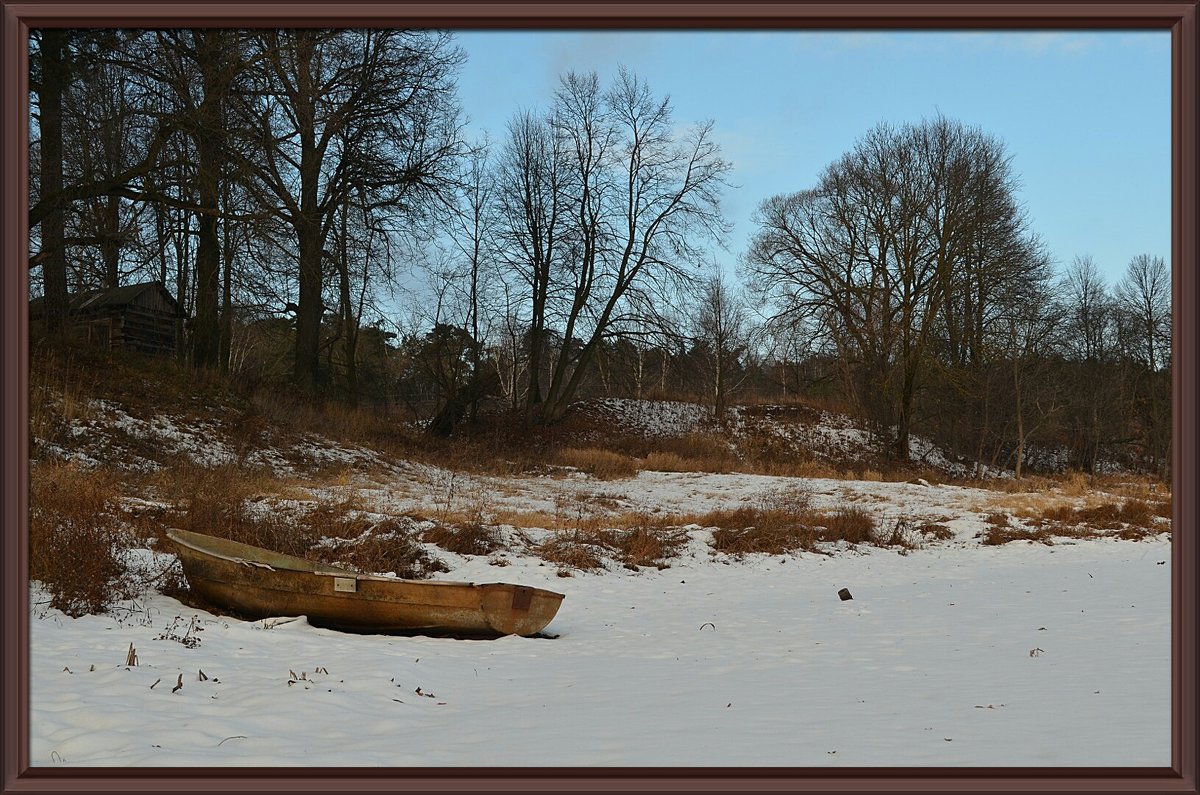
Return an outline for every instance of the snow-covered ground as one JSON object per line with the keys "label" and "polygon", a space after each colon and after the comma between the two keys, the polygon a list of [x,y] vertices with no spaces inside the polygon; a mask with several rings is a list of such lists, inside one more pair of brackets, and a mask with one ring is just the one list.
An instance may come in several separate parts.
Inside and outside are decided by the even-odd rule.
{"label": "snow-covered ground", "polygon": [[[32,765],[202,766],[894,766],[1168,766],[1170,759],[1169,542],[1097,540],[1071,544],[933,547],[903,555],[887,550],[749,558],[740,562],[711,559],[699,538],[669,569],[557,578],[552,567],[518,554],[503,570],[466,558],[445,579],[514,581],[558,590],[567,596],[549,629],[558,639],[510,638],[489,641],[343,634],[296,621],[241,622],[196,611],[155,593],[106,615],[70,619],[50,609],[34,591],[31,654]],[[139,665],[124,665],[131,643]],[[855,598],[842,602],[836,592],[845,586]],[[192,625],[196,644],[182,642]]]}
{"label": "snow-covered ground", "polygon": [[[643,471],[631,478],[604,481],[573,472],[507,477],[464,474],[314,437],[266,439],[251,449],[235,450],[215,420],[136,419],[116,404],[96,402],[91,419],[73,425],[68,445],[45,451],[90,465],[120,444],[213,465],[244,457],[284,474],[332,463],[356,474],[306,484],[311,498],[392,517],[473,515],[497,525],[504,558],[462,556],[425,544],[449,568],[439,579],[516,582],[561,591],[567,598],[547,630],[559,637],[482,640],[343,634],[289,616],[246,623],[193,609],[153,590],[102,615],[72,619],[52,609],[38,583],[31,585],[31,761],[34,766],[520,766],[1167,766],[1170,762],[1170,537],[1076,539],[983,546],[978,535],[1014,495],[944,484],[777,477],[752,474]],[[628,570],[610,559],[602,571],[570,575],[535,556],[532,547],[571,522],[642,513],[694,517],[712,510],[786,503],[799,498],[821,511],[856,505],[883,527],[899,518],[942,525],[951,535],[909,551],[836,543],[817,553],[731,557],[713,551],[711,529],[687,524],[688,546],[663,569]],[[705,410],[686,404],[601,401],[610,421],[650,439],[703,430]],[[832,460],[868,442],[853,425],[823,414],[802,422],[780,420],[769,412],[734,419],[768,426],[806,449],[825,449]],[[951,473],[958,466],[924,440],[915,440],[924,458]],[[267,496],[254,505],[284,515],[305,501]],[[143,550],[137,556],[149,572],[172,564],[169,553]],[[138,458],[133,469],[170,464]]]}

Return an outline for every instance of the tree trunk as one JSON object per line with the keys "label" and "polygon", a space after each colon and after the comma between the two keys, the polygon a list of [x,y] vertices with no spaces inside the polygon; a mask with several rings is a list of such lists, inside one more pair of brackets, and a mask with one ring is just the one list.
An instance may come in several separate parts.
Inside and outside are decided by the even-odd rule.
{"label": "tree trunk", "polygon": [[[63,155],[62,106],[63,94],[69,80],[68,47],[68,32],[62,29],[46,28],[42,33],[40,48],[42,83],[39,94],[41,145],[41,196],[58,197],[63,189]],[[64,330],[68,301],[65,242],[65,211],[60,196],[40,224],[42,251],[45,255],[42,265],[46,326],[48,334],[59,335]]]}
{"label": "tree trunk", "polygon": [[180,316],[176,322],[177,357],[181,363],[187,361],[190,342],[187,333],[188,301],[187,289],[190,282],[190,217],[187,211],[180,213],[180,227],[176,231],[174,242],[176,258],[176,298]]}
{"label": "tree trunk", "polygon": [[526,397],[527,415],[529,419],[536,418],[542,404],[542,394],[540,382],[540,373],[544,347],[544,330],[540,326],[539,308],[535,305],[535,316],[529,335],[529,370],[528,389]]}
{"label": "tree trunk", "polygon": [[220,248],[218,235],[216,186],[211,179],[211,172],[206,173],[206,150],[210,148],[206,143],[198,142],[200,155],[200,175],[198,190],[202,211],[199,215],[196,265],[195,318],[193,324],[192,362],[196,368],[215,368],[218,363],[220,347],[220,329],[217,316],[220,275]]}
{"label": "tree trunk", "polygon": [[1015,468],[1015,478],[1019,481],[1022,476],[1023,458],[1025,446],[1025,435],[1019,359],[1014,358],[1013,368],[1014,382],[1014,394],[1017,429],[1017,444]]}
{"label": "tree trunk", "polygon": [[347,396],[351,407],[357,407],[359,402],[356,353],[358,335],[357,320],[352,299],[348,256],[348,206],[345,201],[342,206],[338,261],[340,318],[342,325],[343,356],[346,374]]}
{"label": "tree trunk", "polygon": [[300,386],[315,391],[319,373],[319,343],[323,310],[320,226],[320,222],[306,217],[298,226],[299,262],[298,309],[296,327],[296,351],[294,365],[294,379]]}
{"label": "tree trunk", "polygon": [[324,241],[322,217],[319,211],[318,195],[321,172],[321,157],[317,147],[315,82],[312,72],[316,33],[303,31],[297,34],[295,42],[295,93],[293,108],[297,121],[300,150],[299,176],[300,180],[299,216],[295,220],[299,259],[298,282],[298,306],[296,326],[296,343],[293,378],[303,388],[315,392],[319,377],[319,355],[321,324],[324,308],[322,300],[323,281],[322,260]]}
{"label": "tree trunk", "polygon": [[194,366],[200,368],[215,368],[219,364],[221,345],[221,331],[218,319],[218,303],[220,292],[221,248],[218,232],[220,189],[223,168],[222,121],[221,107],[224,89],[224,48],[227,38],[222,30],[206,31],[194,30],[193,34],[202,77],[204,95],[198,111],[197,128],[193,133],[197,150],[197,186],[199,202],[199,216],[196,264],[196,314],[193,327],[192,361]]}
{"label": "tree trunk", "polygon": [[426,429],[429,434],[445,438],[451,436],[456,425],[461,421],[470,405],[489,395],[496,394],[500,387],[499,377],[494,373],[490,373],[486,376],[471,378],[467,383],[455,390],[442,408],[430,422]]}
{"label": "tree trunk", "polygon": [[105,274],[104,283],[107,288],[114,288],[120,286],[119,262],[120,258],[120,198],[116,196],[109,196],[102,199],[103,217],[99,246]]}
{"label": "tree trunk", "polygon": [[[222,372],[229,372],[231,362],[233,323],[231,284],[235,242],[228,220],[223,226],[223,238],[224,244],[222,262],[222,303],[220,317],[220,335],[219,362]],[[227,182],[224,186],[224,207],[227,214],[230,209],[229,187]]]}

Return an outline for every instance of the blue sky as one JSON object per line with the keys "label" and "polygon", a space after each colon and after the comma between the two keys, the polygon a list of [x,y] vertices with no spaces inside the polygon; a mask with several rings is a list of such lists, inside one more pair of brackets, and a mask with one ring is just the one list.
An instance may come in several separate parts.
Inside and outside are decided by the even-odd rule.
{"label": "blue sky", "polygon": [[624,64],[646,79],[657,94],[670,94],[678,123],[710,119],[733,169],[724,207],[734,229],[719,260],[732,266],[753,232],[752,213],[764,197],[811,187],[822,168],[851,147],[856,139],[880,121],[903,123],[940,114],[981,128],[1005,141],[1021,184],[1019,195],[1053,259],[1061,267],[1078,255],[1090,254],[1111,282],[1119,278],[1129,260],[1140,252],[1170,258],[1170,38],[1168,32],[1067,32],[605,31],[459,31],[457,41],[469,56],[459,80],[461,102],[471,121],[470,134],[502,139],[507,121],[517,109],[547,107],[562,72],[595,70],[605,82]]}

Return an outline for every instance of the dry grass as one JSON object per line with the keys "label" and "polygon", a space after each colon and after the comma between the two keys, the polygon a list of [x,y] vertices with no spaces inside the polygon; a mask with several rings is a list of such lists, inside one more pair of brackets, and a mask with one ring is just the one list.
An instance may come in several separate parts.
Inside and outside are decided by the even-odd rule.
{"label": "dry grass", "polygon": [[124,529],[118,502],[121,484],[113,473],[104,469],[84,469],[74,464],[52,462],[36,464],[30,468],[29,519],[30,577],[41,582],[51,594],[51,606],[71,616],[102,612],[117,601],[135,595],[137,587],[129,578],[128,551],[133,539]]}
{"label": "dry grass", "polygon": [[918,524],[913,528],[915,532],[920,534],[928,539],[939,540],[948,540],[954,537],[954,532],[947,525],[934,522],[923,522]]}
{"label": "dry grass", "polygon": [[988,514],[985,518],[985,522],[992,527],[999,529],[1010,527],[1012,517],[1006,513],[1000,512],[994,512]]}
{"label": "dry grass", "polygon": [[812,510],[806,498],[800,497],[790,503],[776,499],[759,506],[719,510],[692,517],[684,517],[683,521],[713,528],[713,546],[717,551],[735,555],[751,553],[785,554],[800,550],[816,551],[819,542],[839,542],[913,548],[919,545],[919,538],[899,522],[881,530],[872,514],[858,507],[845,507],[830,511]]}
{"label": "dry grass", "polygon": [[714,531],[712,542],[714,549],[725,554],[738,556],[746,554],[761,553],[776,555],[788,554],[800,550],[813,550],[818,537],[815,528],[802,525],[773,526],[769,524],[750,524],[744,528],[722,527]]}
{"label": "dry grass", "polygon": [[435,524],[434,527],[423,532],[422,538],[425,542],[434,544],[448,551],[461,555],[486,556],[498,550],[500,546],[500,538],[496,527],[477,522],[465,522],[460,524]]}
{"label": "dry grass", "polygon": [[430,556],[416,541],[410,520],[391,518],[372,524],[357,536],[350,538],[340,538],[311,546],[305,557],[362,572],[375,573],[390,573],[405,579],[423,579],[435,572],[444,572],[450,570],[443,563]]}
{"label": "dry grass", "polygon": [[1158,520],[1164,506],[1160,503],[1152,504],[1140,499],[1128,499],[1123,501],[1101,500],[1091,494],[1083,506],[1052,502],[1043,505],[1039,512],[1029,512],[1024,515],[1022,524],[1013,524],[1012,517],[1002,513],[991,513],[986,520],[989,526],[980,534],[984,544],[995,545],[1020,540],[1051,544],[1056,536],[1076,539],[1112,537],[1128,540],[1140,540],[1164,531]]}
{"label": "dry grass", "polygon": [[1009,494],[1020,494],[1050,492],[1058,483],[1052,478],[1034,475],[1025,475],[1021,479],[992,477],[988,478],[966,477],[949,480],[955,485]]}
{"label": "dry grass", "polygon": [[574,468],[600,480],[609,480],[633,477],[638,473],[637,461],[629,456],[596,448],[567,448],[558,452],[555,457],[555,463]]}
{"label": "dry grass", "polygon": [[688,540],[688,533],[679,527],[674,517],[639,514],[625,514],[588,528],[576,528],[556,533],[552,538],[534,548],[534,553],[548,562],[558,564],[561,570],[591,570],[602,567],[605,557],[611,557],[628,568],[653,567],[660,569],[668,568],[670,559],[676,556]]}
{"label": "dry grass", "polygon": [[686,471],[727,472],[739,465],[739,457],[732,448],[726,436],[716,432],[693,432],[680,437],[660,439],[654,440],[652,453],[672,454],[689,463],[693,468]]}
{"label": "dry grass", "polygon": [[1058,489],[1062,494],[1072,497],[1081,497],[1086,495],[1093,491],[1094,487],[1089,477],[1085,473],[1074,471],[1067,474],[1066,478],[1060,482]]}
{"label": "dry grass", "polygon": [[855,507],[847,507],[814,517],[822,526],[818,537],[825,541],[843,541],[856,544],[878,542],[888,545],[895,544],[888,535],[887,540],[876,537],[876,523],[874,518],[863,509]]}
{"label": "dry grass", "polygon": [[746,469],[751,473],[783,477],[835,479],[840,478],[840,472],[831,465],[813,459],[766,460],[760,461],[754,466]]}
{"label": "dry grass", "polygon": [[590,535],[577,531],[556,535],[534,548],[534,553],[545,561],[556,564],[560,567],[559,576],[570,576],[570,570],[595,570],[603,567],[602,549]]}
{"label": "dry grass", "polygon": [[641,465],[644,470],[664,472],[680,472],[697,471],[700,463],[689,459],[685,459],[676,453],[655,451],[648,454],[643,460]]}
{"label": "dry grass", "polygon": [[981,543],[985,545],[1000,545],[1017,541],[1037,542],[1049,545],[1053,543],[1051,539],[1053,534],[1044,529],[1030,529],[1021,527],[1005,526],[993,526],[984,530],[981,536]]}
{"label": "dry grass", "polygon": [[1120,503],[1111,501],[1078,508],[1062,506],[1046,510],[1040,517],[1036,517],[1033,521],[1041,524],[1082,527],[1094,531],[1103,531],[1124,530],[1131,527],[1151,531],[1156,525],[1156,508],[1139,499],[1131,499]]}
{"label": "dry grass", "polygon": [[540,528],[550,530],[563,530],[570,529],[575,526],[560,514],[535,511],[526,511],[502,508],[493,512],[490,519],[497,525],[507,525],[519,528]]}
{"label": "dry grass", "polygon": [[29,379],[29,414],[31,439],[33,443],[63,441],[68,428],[74,423],[88,420],[94,415],[89,396],[94,386],[86,374],[89,369],[76,366],[69,352],[65,354],[52,349],[45,348],[31,351]]}
{"label": "dry grass", "polygon": [[676,528],[655,527],[647,525],[612,534],[610,542],[618,552],[620,561],[628,567],[652,567],[664,569],[669,567],[668,560],[677,555],[679,551],[687,542],[688,537],[686,532]]}
{"label": "dry grass", "polygon": [[[178,466],[150,475],[147,484],[156,496],[173,505],[164,519],[174,526],[300,557],[366,572],[392,572],[403,578],[419,579],[447,569],[422,548],[415,537],[414,522],[407,517],[381,518],[364,512],[353,487],[346,487],[340,497],[330,501],[316,501],[292,479],[280,479],[268,471],[230,465],[208,468],[182,462]],[[168,525],[158,521],[158,536]]]}

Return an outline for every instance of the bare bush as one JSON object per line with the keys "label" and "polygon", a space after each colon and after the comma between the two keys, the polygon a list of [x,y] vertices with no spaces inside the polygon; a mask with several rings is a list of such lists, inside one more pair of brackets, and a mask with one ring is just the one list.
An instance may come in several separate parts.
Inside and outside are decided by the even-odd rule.
{"label": "bare bush", "polygon": [[607,480],[634,477],[638,471],[637,462],[628,456],[596,448],[579,449],[575,448],[567,448],[558,453],[555,460],[561,465],[573,467],[598,479]]}
{"label": "bare bush", "polygon": [[122,529],[118,504],[120,483],[112,473],[103,469],[85,469],[76,465],[56,463],[34,464],[30,471],[30,578],[42,583],[51,595],[51,606],[73,617],[105,611],[117,601],[134,596],[137,585],[130,576],[128,553],[131,537]]}

